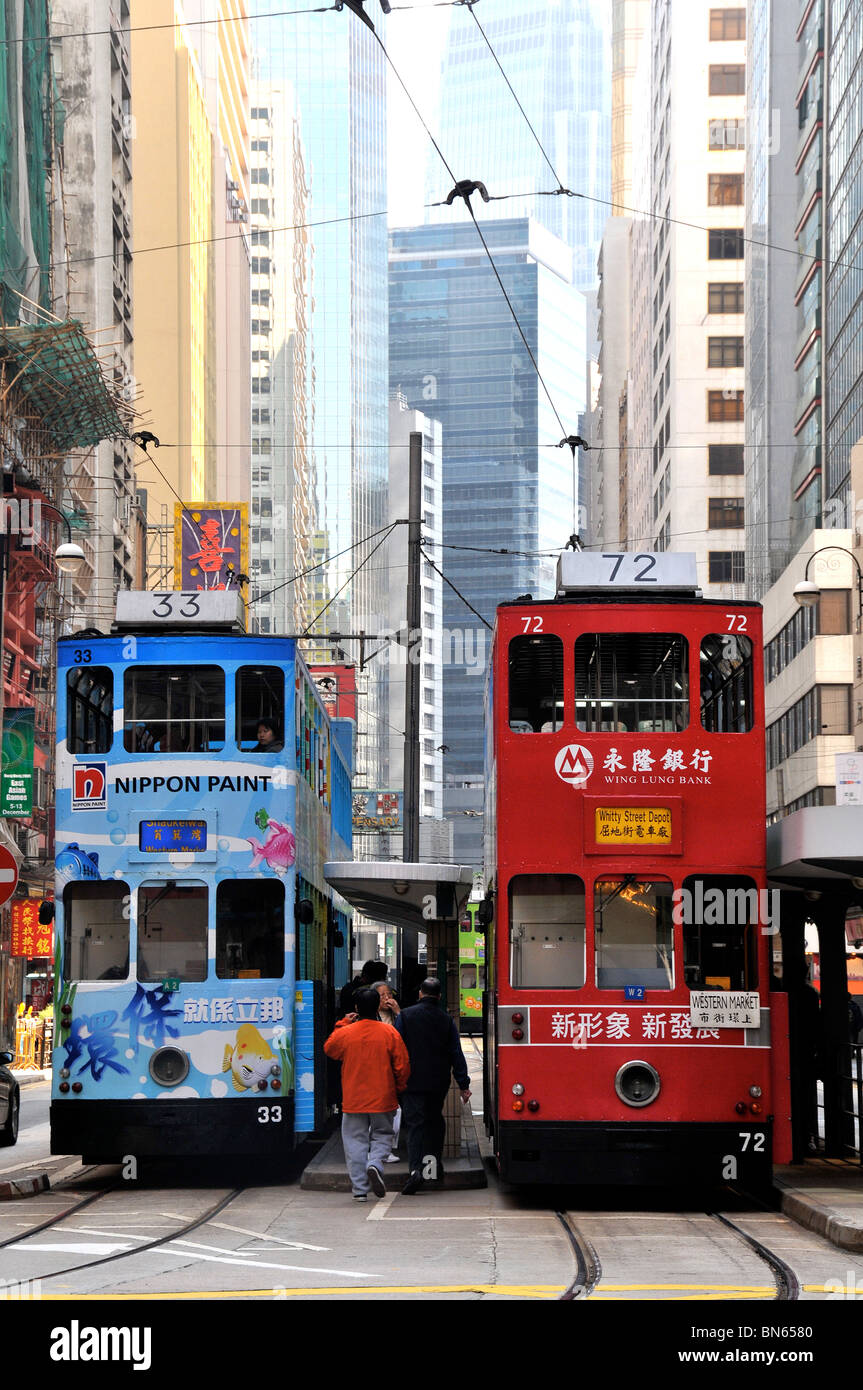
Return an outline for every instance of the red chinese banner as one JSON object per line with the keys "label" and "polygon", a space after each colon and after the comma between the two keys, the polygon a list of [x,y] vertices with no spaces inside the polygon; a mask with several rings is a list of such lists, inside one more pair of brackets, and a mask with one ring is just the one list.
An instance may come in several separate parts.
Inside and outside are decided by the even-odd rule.
{"label": "red chinese banner", "polygon": [[236,586],[236,575],[249,573],[249,535],[246,503],[204,503],[199,506],[185,507],[178,503],[175,507],[174,541],[175,545],[174,574],[175,587],[183,591],[220,590]]}
{"label": "red chinese banner", "polygon": [[40,924],[38,920],[40,900],[35,898],[14,900],[12,904],[11,939],[11,955],[30,958],[37,957],[51,958],[53,954],[53,924]]}

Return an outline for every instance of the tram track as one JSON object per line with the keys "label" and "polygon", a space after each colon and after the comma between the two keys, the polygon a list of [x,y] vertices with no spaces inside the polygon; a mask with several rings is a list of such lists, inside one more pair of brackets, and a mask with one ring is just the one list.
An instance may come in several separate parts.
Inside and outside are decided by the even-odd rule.
{"label": "tram track", "polygon": [[588,1298],[596,1287],[602,1276],[601,1264],[595,1248],[567,1213],[555,1211],[554,1215],[563,1228],[574,1254],[576,1262],[576,1277],[560,1297],[558,1301],[578,1301]]}
{"label": "tram track", "polygon": [[710,1217],[736,1233],[769,1267],[776,1284],[776,1301],[798,1301],[800,1296],[800,1285],[796,1275],[789,1265],[755,1237],[751,1236],[727,1216],[717,1212],[707,1212]]}

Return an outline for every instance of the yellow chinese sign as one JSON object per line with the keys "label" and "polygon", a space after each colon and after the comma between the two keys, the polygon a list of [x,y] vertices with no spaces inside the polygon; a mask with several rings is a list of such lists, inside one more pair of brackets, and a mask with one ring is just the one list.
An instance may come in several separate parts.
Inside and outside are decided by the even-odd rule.
{"label": "yellow chinese sign", "polygon": [[597,843],[629,845],[650,844],[670,844],[672,831],[672,813],[669,807],[636,807],[603,806],[595,808],[595,834]]}

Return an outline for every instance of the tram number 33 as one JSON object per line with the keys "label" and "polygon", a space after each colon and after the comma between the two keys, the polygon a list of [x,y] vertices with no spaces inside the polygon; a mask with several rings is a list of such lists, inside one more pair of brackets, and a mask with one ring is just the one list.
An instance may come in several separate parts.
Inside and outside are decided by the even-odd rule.
{"label": "tram number 33", "polygon": [[258,1124],[275,1123],[279,1123],[282,1119],[282,1105],[266,1105],[258,1107]]}

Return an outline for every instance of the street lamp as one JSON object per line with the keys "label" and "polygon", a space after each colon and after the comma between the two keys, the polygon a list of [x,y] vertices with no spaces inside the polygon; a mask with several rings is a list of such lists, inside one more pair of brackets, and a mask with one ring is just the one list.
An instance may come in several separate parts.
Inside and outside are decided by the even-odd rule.
{"label": "street lamp", "polygon": [[863,573],[859,562],[853,552],[844,547],[836,545],[830,545],[814,550],[807,561],[803,580],[797,584],[793,591],[793,595],[798,604],[803,607],[812,607],[819,601],[821,594],[821,589],[815,582],[808,579],[809,568],[816,556],[827,550],[837,550],[849,556],[853,560],[857,570],[858,620],[863,616]]}
{"label": "street lamp", "polygon": [[73,576],[79,572],[86,559],[83,549],[76,543],[72,542],[71,527],[68,519],[60,509],[49,503],[45,503],[40,500],[40,507],[47,506],[50,511],[54,512],[66,527],[67,540],[59,545],[53,554],[59,571],[64,574]]}

